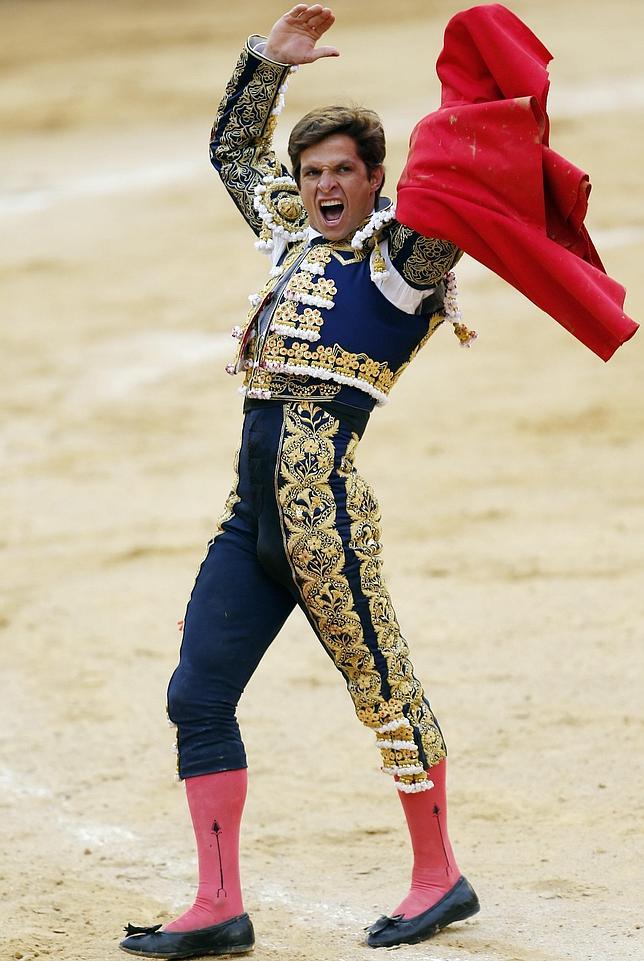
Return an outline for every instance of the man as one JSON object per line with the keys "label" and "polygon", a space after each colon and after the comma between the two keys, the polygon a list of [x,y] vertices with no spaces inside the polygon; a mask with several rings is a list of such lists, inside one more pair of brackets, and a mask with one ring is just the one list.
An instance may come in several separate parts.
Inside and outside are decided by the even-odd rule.
{"label": "man", "polygon": [[246,758],[235,716],[236,706],[251,673],[297,603],[345,680],[359,719],[373,730],[386,772],[394,777],[410,832],[415,859],[410,889],[394,910],[371,925],[366,943],[375,947],[417,942],[480,910],[477,896],[457,866],[447,831],[445,785],[446,748],[441,731],[414,671],[382,576],[378,502],[352,463],[372,407],[385,401],[398,376],[447,314],[463,343],[473,335],[458,323],[450,271],[461,253],[448,241],[424,237],[396,222],[392,205],[381,198],[385,146],[381,123],[372,111],[334,107],[312,111],[295,126],[288,143],[294,178],[279,164],[269,144],[291,70],[339,51],[316,44],[334,22],[332,11],[319,5],[298,4],[275,24],[266,40],[251,36],[227,87],[212,131],[211,158],[226,187],[272,260],[271,275],[262,292],[252,297],[247,323],[233,332],[240,343],[229,373],[244,372],[245,416],[235,484],[199,572],[186,613],[180,661],[168,688],[168,714],[177,725],[179,776],[185,780],[199,858],[199,890],[192,908],[163,928],[129,928],[122,949],[141,956],[175,958],[251,951],[254,941],[253,925],[243,908],[238,865],[239,828],[246,791]]}

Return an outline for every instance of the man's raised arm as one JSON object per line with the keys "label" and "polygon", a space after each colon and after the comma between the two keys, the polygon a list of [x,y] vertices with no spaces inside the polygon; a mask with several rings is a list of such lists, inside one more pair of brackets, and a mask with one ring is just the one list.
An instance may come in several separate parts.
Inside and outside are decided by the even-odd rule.
{"label": "man's raised arm", "polygon": [[[331,11],[319,5],[298,4],[275,23],[267,39],[259,36],[249,38],[224,93],[211,133],[210,144],[210,157],[226,188],[242,214],[257,235],[263,227],[263,221],[257,209],[255,188],[269,178],[290,178],[288,171],[278,160],[271,146],[273,132],[283,105],[283,97],[289,73],[300,64],[310,63],[322,57],[339,56],[338,51],[330,47],[316,47],[316,43],[335,21]],[[293,192],[289,191],[288,218],[294,232],[303,229],[308,221],[301,202],[293,206]]]}

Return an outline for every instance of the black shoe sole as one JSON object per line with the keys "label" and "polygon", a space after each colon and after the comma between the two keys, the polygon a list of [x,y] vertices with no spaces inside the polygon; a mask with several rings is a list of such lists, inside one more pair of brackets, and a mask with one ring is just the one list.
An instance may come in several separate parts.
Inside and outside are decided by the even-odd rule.
{"label": "black shoe sole", "polygon": [[248,954],[254,951],[255,945],[253,944],[248,946],[239,946],[223,948],[207,951],[192,952],[187,954],[179,954],[157,953],[142,952],[133,950],[119,946],[122,951],[141,958],[145,958],[166,959],[166,961],[182,961],[182,959],[217,956],[235,955]]}

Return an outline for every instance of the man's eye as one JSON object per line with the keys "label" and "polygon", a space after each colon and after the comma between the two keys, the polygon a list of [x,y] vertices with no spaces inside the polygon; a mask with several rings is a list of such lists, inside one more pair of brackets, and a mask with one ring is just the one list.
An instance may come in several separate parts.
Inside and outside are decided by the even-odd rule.
{"label": "man's eye", "polygon": [[313,170],[307,170],[304,175],[305,177],[310,178],[316,176],[317,176],[318,172],[319,171]]}

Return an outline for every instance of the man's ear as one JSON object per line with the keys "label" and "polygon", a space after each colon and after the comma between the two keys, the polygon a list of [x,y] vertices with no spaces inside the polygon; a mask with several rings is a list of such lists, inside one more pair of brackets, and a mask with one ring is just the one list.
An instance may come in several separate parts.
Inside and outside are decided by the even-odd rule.
{"label": "man's ear", "polygon": [[384,182],[384,174],[385,176],[384,166],[381,164],[371,170],[370,175],[370,186],[376,191],[380,189]]}

